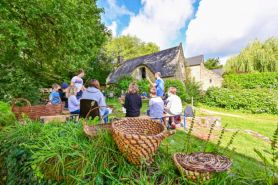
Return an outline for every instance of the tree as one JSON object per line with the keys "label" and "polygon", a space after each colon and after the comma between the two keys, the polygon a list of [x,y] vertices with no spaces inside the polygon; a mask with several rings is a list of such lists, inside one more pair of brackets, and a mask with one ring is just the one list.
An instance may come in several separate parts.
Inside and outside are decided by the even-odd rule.
{"label": "tree", "polygon": [[[16,84],[24,81],[23,77],[27,77],[31,83],[35,81],[34,85],[47,86],[54,82],[60,82],[63,80],[69,80],[71,74],[79,68],[85,68],[95,60],[99,53],[100,49],[107,39],[109,33],[106,28],[101,22],[100,13],[103,11],[97,7],[95,1],[86,1],[74,0],[70,1],[64,0],[42,0],[38,1],[20,0],[2,0],[0,3],[0,55],[1,71],[4,75],[0,76],[0,89],[7,95],[8,93],[11,98],[18,95],[8,92],[12,92],[8,88],[16,88]],[[1,91],[0,99],[5,98]],[[19,96],[28,96],[23,93]],[[15,84],[11,84],[14,80]],[[17,74],[19,70],[20,75]]]}
{"label": "tree", "polygon": [[278,38],[272,38],[269,39],[264,42],[260,42],[259,40],[256,40],[248,45],[248,46],[241,51],[240,54],[228,60],[225,66],[225,72],[230,73],[236,73],[257,72],[277,72],[278,70]]}
{"label": "tree", "polygon": [[120,56],[125,60],[149,54],[160,51],[159,50],[159,48],[156,44],[152,43],[147,43],[143,42],[138,38],[134,36],[126,35],[118,37],[114,38],[113,38],[109,41],[105,48],[107,54],[113,58],[113,60],[117,62],[117,57]]}
{"label": "tree", "polygon": [[219,58],[209,58],[211,59],[207,59],[207,60],[204,64],[206,68],[211,70],[212,69],[218,69],[223,67],[220,63]]}

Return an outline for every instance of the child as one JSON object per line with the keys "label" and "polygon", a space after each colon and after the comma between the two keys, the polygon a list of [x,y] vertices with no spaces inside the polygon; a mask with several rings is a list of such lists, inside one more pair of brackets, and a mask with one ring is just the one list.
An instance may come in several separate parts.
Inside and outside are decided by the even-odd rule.
{"label": "child", "polygon": [[149,116],[153,118],[162,118],[163,116],[164,107],[164,103],[161,97],[157,96],[156,89],[156,88],[152,87],[154,88],[151,88],[150,92],[150,96],[151,98],[149,102],[149,109],[147,113],[148,115]]}
{"label": "child", "polygon": [[71,81],[71,85],[75,86],[77,89],[77,98],[80,99],[84,90],[85,90],[85,88],[83,84],[83,79],[82,79],[85,75],[85,73],[83,69],[79,69],[81,70],[78,70],[77,75],[72,78]]}
{"label": "child", "polygon": [[52,91],[49,96],[49,100],[52,105],[56,105],[61,103],[61,101],[60,96],[58,90],[59,92],[60,86],[57,84],[53,84],[52,87]]}
{"label": "child", "polygon": [[67,110],[68,106],[68,98],[66,97],[67,87],[68,89],[68,84],[64,82],[61,84],[61,88],[59,89],[59,93],[61,101],[64,102],[65,102],[65,107]]}
{"label": "child", "polygon": [[80,102],[77,98],[76,96],[77,94],[77,88],[74,86],[69,86],[67,90],[68,104],[68,108],[70,113],[73,114],[79,114],[80,112]]}

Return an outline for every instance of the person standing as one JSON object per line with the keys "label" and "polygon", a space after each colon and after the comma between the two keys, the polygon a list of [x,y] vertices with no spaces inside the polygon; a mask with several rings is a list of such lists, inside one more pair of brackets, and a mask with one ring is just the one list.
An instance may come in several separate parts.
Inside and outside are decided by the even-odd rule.
{"label": "person standing", "polygon": [[162,97],[164,96],[164,81],[161,77],[161,73],[160,72],[156,72],[155,75],[156,80],[154,84],[149,78],[147,78],[150,84],[156,88],[156,92],[157,96]]}
{"label": "person standing", "polygon": [[139,117],[140,115],[140,110],[142,106],[142,101],[141,97],[138,93],[139,91],[138,87],[136,83],[132,83],[129,85],[128,92],[125,97],[124,105],[123,105],[126,110],[126,117]]}
{"label": "person standing", "polygon": [[82,79],[85,75],[85,73],[83,69],[79,69],[81,70],[78,70],[77,75],[72,78],[71,81],[71,85],[76,87],[77,89],[77,99],[81,99],[80,98],[82,95],[83,90],[85,90],[85,88],[83,84],[83,79]]}

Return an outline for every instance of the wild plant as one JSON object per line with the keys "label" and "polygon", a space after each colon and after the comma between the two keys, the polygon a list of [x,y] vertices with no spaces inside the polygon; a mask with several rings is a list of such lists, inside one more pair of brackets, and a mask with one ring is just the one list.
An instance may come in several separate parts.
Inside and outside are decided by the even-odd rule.
{"label": "wild plant", "polygon": [[208,143],[210,140],[212,133],[213,130],[216,124],[216,121],[214,121],[211,125],[209,130],[208,137],[207,137],[203,151],[205,152],[207,148]]}
{"label": "wild plant", "polygon": [[183,147],[182,151],[188,153],[190,150],[191,152],[191,141],[190,141],[192,136],[192,132],[194,127],[195,121],[195,112],[193,118],[192,116],[192,121],[189,128],[188,132],[186,134],[186,139],[184,141]]}

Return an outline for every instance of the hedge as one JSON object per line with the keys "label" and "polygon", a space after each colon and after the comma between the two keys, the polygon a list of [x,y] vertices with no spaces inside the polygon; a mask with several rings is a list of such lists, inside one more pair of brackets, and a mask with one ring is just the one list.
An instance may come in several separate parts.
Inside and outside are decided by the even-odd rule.
{"label": "hedge", "polygon": [[258,73],[238,74],[228,74],[224,76],[224,82],[223,86],[227,88],[239,88],[246,89],[265,88],[269,88],[278,89],[278,72],[266,72],[262,73]]}
{"label": "hedge", "polygon": [[274,90],[262,89],[238,89],[218,88],[212,88],[207,91],[205,96],[203,100],[206,104],[210,106],[214,106],[229,109],[237,109],[242,110],[246,112],[257,113],[265,113],[278,114],[278,91]]}

